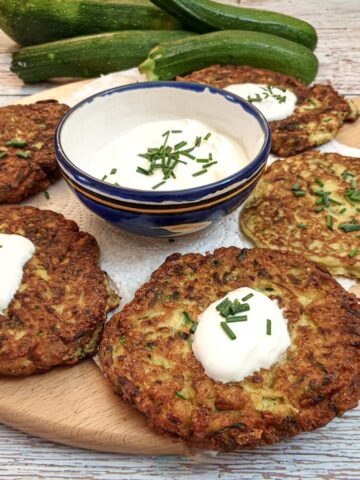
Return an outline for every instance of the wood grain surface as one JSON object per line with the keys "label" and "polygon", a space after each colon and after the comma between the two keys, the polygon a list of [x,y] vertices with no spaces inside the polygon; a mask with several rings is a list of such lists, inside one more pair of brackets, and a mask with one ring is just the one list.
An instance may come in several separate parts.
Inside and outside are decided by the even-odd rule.
{"label": "wood grain surface", "polygon": [[[0,424],[0,479],[127,479],[192,479],[200,477],[206,479],[306,479],[360,479],[360,409],[356,409],[322,429],[270,447],[207,458],[191,458],[184,456],[139,456],[98,453],[59,445],[24,434]],[[342,94],[360,95],[360,31],[359,27],[360,5],[359,0],[318,0],[309,2],[294,0],[250,0],[222,2],[271,9],[298,16],[313,23],[319,34],[319,44],[317,52],[321,65],[317,81],[330,81]],[[9,52],[16,47],[6,36],[0,33],[0,105],[10,104],[24,96],[44,90],[55,85],[46,83],[33,86],[24,86],[9,70]],[[95,368],[89,363],[84,363],[82,368]],[[16,402],[21,404],[26,399],[17,397]],[[76,403],[70,406],[76,412]]]}

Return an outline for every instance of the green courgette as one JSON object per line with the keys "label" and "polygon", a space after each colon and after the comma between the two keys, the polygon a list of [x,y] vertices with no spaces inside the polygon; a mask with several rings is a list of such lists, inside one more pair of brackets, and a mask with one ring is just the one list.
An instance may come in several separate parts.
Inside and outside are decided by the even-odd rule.
{"label": "green courgette", "polygon": [[189,29],[200,32],[207,32],[219,30],[246,30],[257,31],[275,35],[302,44],[310,49],[314,49],[317,43],[317,35],[315,30],[309,23],[293,17],[275,12],[256,9],[239,7],[226,5],[210,0],[150,0],[158,7],[182,21]]}
{"label": "green courgette", "polygon": [[181,29],[179,22],[146,0],[33,0],[29,1],[19,0],[0,0],[0,26],[10,37],[23,46],[39,44],[82,35],[101,33],[125,30],[177,30]]}
{"label": "green courgette", "polygon": [[285,39],[264,33],[231,30],[229,31],[215,32],[160,44],[152,49],[147,58],[139,67],[141,73],[145,74],[149,80],[166,80],[173,79],[177,76],[216,64],[226,64],[249,65],[254,67],[268,69],[292,76],[307,84],[315,78],[318,68],[318,61],[313,52],[303,46]]}
{"label": "green courgette", "polygon": [[55,77],[82,77],[87,78],[134,67],[145,59],[150,49],[162,42],[194,36],[194,33],[179,31],[125,31],[77,37],[36,46],[26,47],[13,53],[11,68],[25,83],[33,83]]}

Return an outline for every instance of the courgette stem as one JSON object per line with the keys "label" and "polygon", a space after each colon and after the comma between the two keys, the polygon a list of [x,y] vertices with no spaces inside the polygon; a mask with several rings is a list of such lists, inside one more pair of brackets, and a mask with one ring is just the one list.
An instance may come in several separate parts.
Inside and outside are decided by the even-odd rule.
{"label": "courgette stem", "polygon": [[178,30],[182,29],[179,21],[156,7],[149,0],[33,0],[29,1],[19,0],[0,0],[0,27],[14,40],[22,46],[34,45],[84,35],[126,30]]}
{"label": "courgette stem", "polygon": [[317,36],[316,31],[312,25],[300,19],[280,13],[265,10],[232,6],[223,4],[210,0],[150,0],[154,4],[169,14],[174,16],[190,29],[201,33],[222,30],[245,30],[256,31],[271,34],[282,37],[303,45],[313,50],[316,46],[317,42]]}
{"label": "courgette stem", "polygon": [[303,46],[282,38],[267,34],[247,31],[232,31],[215,32],[160,44],[151,50],[146,60],[139,66],[140,72],[146,75],[148,79],[170,80],[178,76],[216,64],[249,65],[258,68],[264,68],[292,76],[307,84],[314,80],[318,67],[318,61],[315,55],[310,50]]}
{"label": "courgette stem", "polygon": [[56,77],[79,77],[88,78],[116,71],[134,67],[145,60],[149,50],[159,43],[192,36],[196,34],[182,31],[125,31],[79,37],[21,49],[13,53],[11,68],[25,83],[33,83]]}

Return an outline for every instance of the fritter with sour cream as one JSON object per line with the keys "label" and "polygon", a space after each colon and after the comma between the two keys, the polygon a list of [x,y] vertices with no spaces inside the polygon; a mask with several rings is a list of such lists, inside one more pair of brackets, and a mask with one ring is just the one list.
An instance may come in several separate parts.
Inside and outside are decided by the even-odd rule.
{"label": "fritter with sour cream", "polygon": [[22,280],[20,286],[9,305],[0,316],[0,375],[26,375],[47,370],[57,365],[72,365],[96,352],[107,313],[118,305],[118,297],[109,287],[106,275],[99,267],[99,248],[94,237],[85,232],[81,232],[75,222],[65,219],[61,214],[32,207],[23,207],[1,206],[0,211],[0,232],[7,234],[16,234],[26,237],[36,246],[35,252],[24,267]]}
{"label": "fritter with sour cream", "polygon": [[[253,68],[249,66],[223,65],[215,65],[210,67],[197,71],[183,77],[178,77],[177,81],[187,81],[206,84],[220,88],[225,88],[232,85],[249,83],[260,84],[289,90],[296,95],[297,101],[293,114],[284,119],[270,122],[272,137],[272,152],[277,155],[286,157],[323,144],[334,138],[345,121],[355,121],[359,116],[359,111],[353,102],[344,98],[335,91],[331,85],[322,85],[318,84],[308,87],[297,80],[291,77],[267,70]],[[258,101],[254,98],[252,102],[254,106],[259,106]]]}
{"label": "fritter with sour cream", "polygon": [[242,210],[240,223],[243,231],[259,247],[265,247],[298,253],[322,265],[334,274],[360,278],[360,159],[342,156],[334,153],[321,153],[317,151],[312,151],[274,162],[264,173],[259,183]]}
{"label": "fritter with sour cream", "polygon": [[0,108],[0,203],[18,203],[30,196],[45,190],[60,177],[60,170],[56,161],[52,142],[57,124],[63,115],[69,110],[68,106],[61,104],[54,100],[49,100],[27,105],[13,105]]}
{"label": "fritter with sour cream", "polygon": [[[357,405],[360,389],[360,305],[358,299],[344,290],[325,270],[301,256],[265,249],[242,249],[232,247],[218,249],[212,254],[173,254],[152,275],[150,280],[136,292],[134,300],[106,324],[100,349],[100,359],[103,370],[118,394],[146,415],[149,424],[159,432],[171,434],[175,438],[184,438],[190,445],[216,450],[232,450],[277,442],[283,438],[323,426],[332,419]],[[212,303],[220,299],[230,292],[245,286],[256,290],[277,301],[287,321],[291,345],[280,360],[268,369],[261,369],[239,382],[221,383],[208,377],[192,352],[192,337],[198,316]],[[219,326],[219,335],[226,335]]]}

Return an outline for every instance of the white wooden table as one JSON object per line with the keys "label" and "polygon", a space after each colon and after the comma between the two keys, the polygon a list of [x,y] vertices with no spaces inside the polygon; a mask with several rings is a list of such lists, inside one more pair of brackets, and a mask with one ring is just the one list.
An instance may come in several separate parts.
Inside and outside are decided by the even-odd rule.
{"label": "white wooden table", "polygon": [[[124,455],[91,452],[49,443],[0,425],[0,479],[16,480],[21,479],[62,479],[117,480],[192,479],[198,477],[208,480],[223,479],[310,479],[337,480],[360,479],[360,407],[320,430],[270,447],[233,454],[226,454],[198,463],[194,459],[175,457],[135,457]],[[223,0],[223,2],[276,10],[308,20],[317,28],[319,36],[318,56],[321,64],[318,81],[324,82],[328,80],[342,93],[351,96],[360,95],[360,0]],[[25,87],[17,77],[9,72],[10,52],[17,46],[0,31],[0,105],[5,105],[25,96],[55,85],[48,83]]]}

